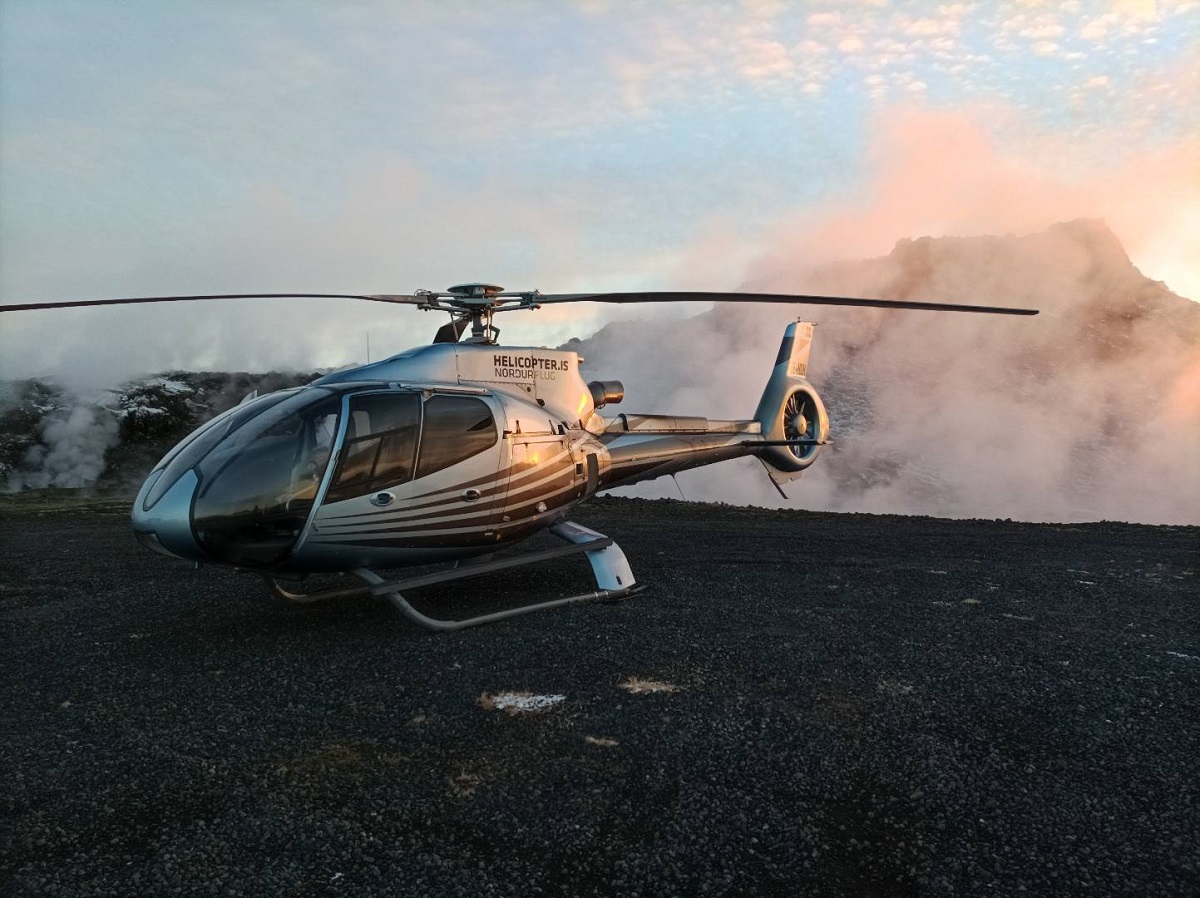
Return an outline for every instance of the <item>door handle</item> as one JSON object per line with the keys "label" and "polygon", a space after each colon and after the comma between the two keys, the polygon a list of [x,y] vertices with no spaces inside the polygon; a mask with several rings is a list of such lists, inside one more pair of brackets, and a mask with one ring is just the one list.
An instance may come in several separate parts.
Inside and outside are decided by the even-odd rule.
{"label": "door handle", "polygon": [[471,502],[477,501],[482,495],[479,489],[470,488],[462,491],[461,497],[464,501]]}

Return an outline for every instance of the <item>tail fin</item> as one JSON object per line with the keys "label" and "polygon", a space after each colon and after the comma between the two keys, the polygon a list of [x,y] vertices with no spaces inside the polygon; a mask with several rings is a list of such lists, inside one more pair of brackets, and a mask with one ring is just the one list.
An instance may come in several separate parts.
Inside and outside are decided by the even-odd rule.
{"label": "tail fin", "polygon": [[799,477],[804,470],[815,461],[821,447],[829,441],[829,418],[818,393],[806,377],[814,327],[810,322],[799,321],[789,324],[784,334],[775,364],[755,414],[755,419],[760,423],[765,444],[756,454],[763,463],[771,480],[782,493],[782,485]]}
{"label": "tail fin", "polygon": [[815,326],[812,322],[798,321],[790,324],[785,331],[772,375],[773,379],[779,372],[779,365],[787,364],[787,368],[783,373],[788,376],[806,378],[809,357]]}

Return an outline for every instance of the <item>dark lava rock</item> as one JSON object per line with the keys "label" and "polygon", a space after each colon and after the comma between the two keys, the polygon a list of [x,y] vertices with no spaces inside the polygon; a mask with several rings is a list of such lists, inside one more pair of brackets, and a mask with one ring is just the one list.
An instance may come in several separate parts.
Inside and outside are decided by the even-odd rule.
{"label": "dark lava rock", "polygon": [[[4,712],[0,893],[17,896],[310,895],[514,896],[927,895],[1176,896],[1200,892],[1200,647],[1197,528],[1096,524],[1067,526],[784,512],[602,498],[579,510],[578,520],[618,539],[647,591],[623,604],[570,607],[449,636],[418,631],[380,600],[353,599],[317,606],[288,606],[269,596],[258,579],[226,570],[177,567],[134,543],[123,514],[5,511],[0,584]],[[587,587],[587,564],[576,559],[418,592],[421,606],[461,613]],[[539,714],[488,712],[478,699],[507,691],[566,696]],[[629,691],[629,677],[677,686],[674,691]]]}

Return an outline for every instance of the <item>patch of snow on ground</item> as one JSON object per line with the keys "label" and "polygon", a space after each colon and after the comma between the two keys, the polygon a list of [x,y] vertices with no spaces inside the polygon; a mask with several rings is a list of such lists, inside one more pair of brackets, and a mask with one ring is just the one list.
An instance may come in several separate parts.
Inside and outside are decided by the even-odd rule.
{"label": "patch of snow on ground", "polygon": [[512,714],[542,712],[560,703],[565,700],[565,695],[559,694],[538,695],[526,692],[503,692],[495,694],[484,693],[480,698],[479,703],[487,710],[500,710]]}
{"label": "patch of snow on ground", "polygon": [[155,377],[143,381],[144,387],[157,387],[169,393],[188,393],[193,392],[193,388],[184,382],[178,380],[161,377]]}
{"label": "patch of snow on ground", "polygon": [[619,687],[633,694],[644,693],[670,693],[678,691],[680,687],[666,682],[634,677],[629,677],[626,681],[622,682]]}

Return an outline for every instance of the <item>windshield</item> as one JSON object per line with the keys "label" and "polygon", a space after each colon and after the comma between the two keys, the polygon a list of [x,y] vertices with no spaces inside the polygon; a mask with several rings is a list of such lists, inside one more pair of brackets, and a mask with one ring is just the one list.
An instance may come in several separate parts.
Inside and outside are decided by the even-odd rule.
{"label": "windshield", "polygon": [[339,397],[324,389],[309,387],[268,408],[233,431],[224,431],[224,436],[196,466],[199,483],[192,513],[192,526],[197,539],[210,555],[227,563],[251,567],[269,565],[285,557],[301,533],[327,467],[338,426]]}
{"label": "windshield", "polygon": [[295,394],[297,389],[273,393],[239,405],[224,412],[205,423],[171,450],[155,468],[166,468],[142,503],[144,511],[149,511],[174,484],[226,435],[237,429],[247,421],[290,396]]}

